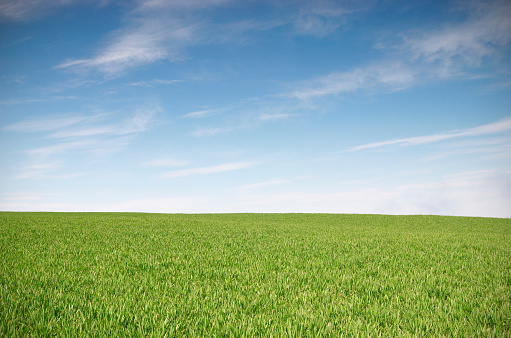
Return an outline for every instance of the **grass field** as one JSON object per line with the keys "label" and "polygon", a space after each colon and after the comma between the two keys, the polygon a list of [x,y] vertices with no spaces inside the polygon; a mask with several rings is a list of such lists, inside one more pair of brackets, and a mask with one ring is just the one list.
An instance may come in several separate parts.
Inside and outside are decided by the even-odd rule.
{"label": "grass field", "polygon": [[14,213],[2,212],[0,218],[0,335],[5,336],[216,336],[415,336],[502,337],[511,336],[511,219],[414,216],[299,214],[248,214],[180,215],[118,213]]}

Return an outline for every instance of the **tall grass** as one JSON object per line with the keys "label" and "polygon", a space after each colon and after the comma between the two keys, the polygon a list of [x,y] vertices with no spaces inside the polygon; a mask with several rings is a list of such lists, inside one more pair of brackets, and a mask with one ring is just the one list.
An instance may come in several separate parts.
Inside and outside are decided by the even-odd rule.
{"label": "tall grass", "polygon": [[113,213],[0,213],[0,335],[7,336],[233,336],[454,336],[511,336],[511,219],[502,219],[423,216],[342,215],[312,214],[248,214],[180,215]]}

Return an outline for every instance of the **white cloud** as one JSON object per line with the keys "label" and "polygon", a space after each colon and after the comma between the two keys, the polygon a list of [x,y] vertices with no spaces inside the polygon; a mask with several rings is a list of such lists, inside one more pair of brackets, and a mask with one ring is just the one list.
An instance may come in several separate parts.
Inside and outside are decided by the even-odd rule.
{"label": "white cloud", "polygon": [[251,20],[223,23],[213,23],[207,20],[184,15],[186,19],[180,16],[180,12],[170,11],[144,13],[138,20],[132,20],[130,25],[111,34],[104,48],[98,51],[95,56],[86,59],[68,60],[55,67],[62,69],[71,69],[79,71],[97,70],[109,76],[116,76],[131,68],[160,61],[182,61],[188,58],[186,52],[187,47],[203,44],[225,44],[245,42],[247,38],[243,36],[249,32],[265,31],[281,24],[273,21],[261,22]]}
{"label": "white cloud", "polygon": [[471,66],[479,66],[485,57],[494,55],[498,52],[498,48],[507,45],[511,40],[511,3],[507,1],[484,1],[486,2],[469,3],[472,14],[467,20],[459,24],[432,31],[421,33],[414,37],[407,37],[405,47],[409,50],[414,60],[421,59],[428,63],[441,62],[440,75],[449,76],[452,70],[464,65]]}
{"label": "white cloud", "polygon": [[144,18],[134,22],[128,28],[122,29],[112,34],[106,47],[101,50],[93,57],[88,59],[74,60],[69,60],[58,65],[57,68],[70,68],[80,70],[86,70],[95,69],[112,76],[123,72],[125,69],[166,59],[171,60],[178,60],[183,59],[180,52],[182,45],[188,44],[194,38],[197,27],[193,24],[183,24],[176,19],[168,20],[160,19]]}
{"label": "white cloud", "polygon": [[460,133],[465,134],[461,136],[470,136],[490,134],[503,132],[511,129],[511,117],[507,117],[496,122],[469,129]]}
{"label": "white cloud", "polygon": [[259,116],[259,119],[262,121],[276,121],[284,119],[287,119],[291,117],[296,116],[296,114],[282,113],[276,113],[272,114],[264,113]]}
{"label": "white cloud", "polygon": [[32,172],[23,172],[16,176],[14,177],[17,179],[37,179],[35,180],[41,179],[50,180],[48,179],[57,180],[63,180],[74,179],[78,177],[81,177],[86,175],[86,173],[80,172],[71,173],[63,174],[49,174],[49,171],[36,171]]}
{"label": "white cloud", "polygon": [[141,11],[149,10],[149,11],[170,9],[179,10],[183,10],[196,11],[205,8],[217,6],[228,3],[234,0],[137,0],[140,6],[139,9]]}
{"label": "white cloud", "polygon": [[52,102],[56,101],[67,100],[76,99],[76,97],[74,96],[52,96],[54,97],[50,97],[42,99],[12,99],[8,100],[0,101],[0,104],[5,105],[12,105],[29,103],[40,102]]}
{"label": "white cloud", "polygon": [[182,166],[187,164],[187,162],[170,158],[164,158],[162,159],[158,159],[150,161],[144,162],[143,161],[142,166],[157,167],[171,167]]}
{"label": "white cloud", "polygon": [[99,141],[88,139],[90,140],[85,140],[66,142],[61,142],[47,146],[35,148],[27,151],[29,155],[41,157],[46,157],[54,155],[63,154],[69,151],[74,150],[88,148],[92,146],[99,146]]}
{"label": "white cloud", "polygon": [[[50,145],[30,149],[26,151],[27,159],[24,164],[18,165],[15,179],[69,179],[85,175],[85,172],[67,172],[71,157],[87,155],[89,161],[98,159],[119,151],[127,147],[133,140],[125,137],[104,138],[98,137],[88,137],[86,138],[79,138],[73,141],[58,142]],[[84,162],[84,167],[88,164]]]}
{"label": "white cloud", "polygon": [[172,80],[152,79],[154,80],[146,81],[140,81],[126,84],[129,86],[152,88],[163,85],[170,85],[178,83],[183,82],[182,80]]}
{"label": "white cloud", "polygon": [[46,162],[42,161],[34,161],[31,163],[24,166],[19,167],[16,174],[15,179],[33,179],[42,178],[46,176],[50,172],[58,170],[62,165],[62,161],[58,161]]}
{"label": "white cloud", "polygon": [[19,132],[44,132],[56,130],[73,125],[74,125],[87,120],[91,118],[83,115],[78,115],[76,116],[50,116],[43,118],[39,118],[18,122],[7,126],[3,128],[5,130]]}
{"label": "white cloud", "polygon": [[84,212],[88,211],[107,212],[145,212],[176,213],[190,213],[201,209],[208,201],[203,198],[197,197],[171,197],[167,198],[152,198],[132,199],[122,202],[93,203],[73,202],[66,203],[50,202],[44,200],[0,200],[0,210],[17,211],[44,211],[67,212]]}
{"label": "white cloud", "polygon": [[154,120],[155,116],[163,110],[159,107],[153,107],[155,108],[141,109],[135,110],[135,114],[122,125],[117,132],[119,134],[128,134],[141,132],[147,130],[150,125]]}
{"label": "white cloud", "polygon": [[222,133],[228,132],[230,129],[221,127],[218,127],[214,128],[201,128],[194,131],[190,133],[191,136],[198,137],[208,137],[216,135]]}
{"label": "white cloud", "polygon": [[92,127],[86,126],[79,128],[64,129],[49,135],[50,138],[71,138],[92,136],[99,135],[124,135],[142,132],[147,130],[149,126],[153,121],[156,114],[162,110],[159,108],[154,108],[150,109],[142,109],[136,110],[133,116],[123,121],[112,124],[93,126]]}
{"label": "white cloud", "polygon": [[176,1],[147,0],[138,2],[133,10],[126,14],[128,25],[110,34],[102,48],[89,58],[66,60],[55,67],[80,71],[97,70],[109,76],[116,76],[133,67],[165,60],[178,61],[186,59],[186,49],[191,46],[202,44],[222,44],[243,43],[254,39],[254,33],[269,31],[277,27],[292,26],[295,34],[307,34],[321,37],[334,31],[339,25],[339,18],[347,12],[334,3],[311,4],[307,2],[290,4],[276,4],[272,3],[268,5],[286,6],[291,15],[277,16],[270,11],[265,18],[257,19],[241,17],[236,21],[218,22],[211,19],[210,10],[222,10],[223,6],[235,4],[235,1],[225,0],[195,1]]}
{"label": "white cloud", "polygon": [[290,183],[293,180],[287,179],[276,179],[272,180],[266,181],[245,185],[241,186],[237,189],[242,190],[249,190],[262,188],[272,186]]}
{"label": "white cloud", "polygon": [[342,25],[341,17],[342,17],[353,12],[353,10],[346,10],[334,2],[307,2],[304,7],[300,8],[299,12],[293,20],[293,26],[296,34],[306,35],[310,35],[318,37],[323,37],[337,30]]}
{"label": "white cloud", "polygon": [[12,193],[2,193],[0,196],[1,199],[7,201],[34,201],[41,200],[46,197],[53,195],[48,193],[26,192],[14,192]]}
{"label": "white cloud", "polygon": [[205,117],[210,116],[218,111],[219,110],[211,109],[206,109],[208,110],[203,110],[191,112],[180,117],[183,118],[201,118]]}
{"label": "white cloud", "polygon": [[138,6],[126,16],[128,24],[123,28],[111,33],[104,45],[92,58],[68,60],[56,66],[56,68],[69,69],[80,71],[97,70],[109,76],[116,76],[133,67],[165,60],[172,61],[180,61],[186,59],[186,48],[194,45],[208,43],[223,43],[235,41],[245,32],[261,29],[261,23],[249,24],[242,20],[232,23],[215,23],[206,18],[202,18],[202,10],[213,9],[225,3],[227,1],[165,1],[153,0],[151,1],[138,1]]}
{"label": "white cloud", "polygon": [[462,173],[451,176],[446,176],[437,181],[417,184],[400,185],[390,188],[375,187],[370,189],[335,191],[331,192],[303,192],[299,191],[275,194],[249,194],[237,196],[237,200],[230,204],[230,211],[259,212],[353,213],[364,214],[428,214],[462,216],[511,217],[509,206],[511,202],[511,172],[507,171],[489,170],[476,172]]}
{"label": "white cloud", "polygon": [[40,140],[41,146],[26,150],[27,159],[24,164],[18,166],[16,179],[44,179],[48,178],[57,179],[72,178],[83,175],[83,173],[65,172],[70,157],[85,154],[97,159],[102,158],[114,152],[118,152],[133,142],[134,136],[139,133],[146,131],[152,124],[156,115],[161,109],[157,107],[136,110],[129,118],[112,121],[113,114],[107,114],[63,116],[55,116],[45,119],[37,117],[10,125],[4,128],[11,131],[25,133],[43,133]]}
{"label": "white cloud", "polygon": [[59,131],[48,136],[51,138],[63,138],[82,137],[93,136],[97,135],[114,134],[116,129],[112,126],[97,126],[99,127],[84,128],[73,130]]}
{"label": "white cloud", "polygon": [[[181,197],[145,198],[133,198],[108,196],[107,203],[98,201],[74,203],[69,198],[69,203],[51,203],[51,196],[31,193],[13,193],[0,195],[0,209],[18,211],[36,210],[55,211],[131,211],[176,213],[177,212],[197,213],[212,212],[288,212],[390,214],[429,214],[463,216],[511,217],[509,206],[511,202],[511,172],[507,170],[478,170],[480,171],[460,172],[442,177],[437,180],[412,184],[394,186],[385,188],[374,186],[370,189],[346,189],[334,191],[290,191],[283,193],[262,193],[256,189],[262,187],[270,187],[285,183],[278,180],[258,182],[262,185],[247,186],[246,190],[238,189],[237,193],[217,194],[213,196],[196,196],[188,194]],[[230,164],[223,168],[213,167],[202,168],[188,174],[204,174],[212,172],[220,172],[237,167]]]}
{"label": "white cloud", "polygon": [[112,0],[2,0],[0,3],[0,17],[12,21],[24,21],[44,16],[54,11],[60,7],[64,7],[74,5],[92,4],[100,7],[108,5]]}
{"label": "white cloud", "polygon": [[100,211],[129,212],[140,212],[181,213],[189,213],[195,210],[200,210],[202,205],[206,204],[207,200],[201,197],[172,197],[168,198],[152,198],[128,200],[129,201],[110,204],[89,206],[89,209]]}
{"label": "white cloud", "polygon": [[351,151],[356,151],[383,147],[393,145],[407,146],[416,145],[420,145],[443,141],[449,139],[470,136],[477,136],[495,134],[511,130],[511,117],[507,117],[496,122],[468,129],[464,130],[456,130],[445,133],[414,137],[380,142],[371,143],[354,147],[348,150]]}
{"label": "white cloud", "polygon": [[175,178],[188,176],[193,175],[202,175],[206,174],[226,172],[239,170],[248,168],[256,164],[253,162],[236,162],[232,163],[229,163],[213,166],[195,168],[180,170],[166,172],[163,176],[165,178]]}
{"label": "white cloud", "polygon": [[328,75],[312,81],[313,85],[308,85],[304,88],[291,93],[290,95],[299,99],[312,99],[330,95],[334,95],[366,89],[379,88],[388,91],[394,91],[403,89],[411,85],[414,80],[414,75],[412,71],[405,66],[399,63],[383,64],[376,66],[370,66],[353,70],[348,72],[334,73]]}
{"label": "white cloud", "polygon": [[464,140],[460,142],[451,142],[444,145],[440,151],[432,154],[422,159],[423,162],[439,160],[441,159],[464,154],[486,154],[486,158],[498,158],[502,159],[506,158],[511,159],[511,138],[507,137],[493,138],[485,137],[483,138],[478,138],[475,140]]}
{"label": "white cloud", "polygon": [[377,90],[382,92],[397,91],[410,87],[418,81],[429,77],[438,78],[453,76],[464,70],[463,66],[474,67],[480,67],[486,58],[496,56],[506,48],[511,40],[511,3],[507,1],[495,1],[471,3],[467,11],[471,13],[465,21],[445,27],[440,29],[405,33],[405,42],[400,47],[397,53],[392,53],[392,62],[385,61],[343,72],[335,72],[308,82],[298,89],[288,95],[303,100],[332,96],[363,90]]}
{"label": "white cloud", "polygon": [[74,1],[50,0],[5,0],[0,3],[0,16],[9,20],[18,21],[23,21],[28,19],[34,17],[41,15],[43,11],[47,11],[49,7],[56,7],[72,3]]}

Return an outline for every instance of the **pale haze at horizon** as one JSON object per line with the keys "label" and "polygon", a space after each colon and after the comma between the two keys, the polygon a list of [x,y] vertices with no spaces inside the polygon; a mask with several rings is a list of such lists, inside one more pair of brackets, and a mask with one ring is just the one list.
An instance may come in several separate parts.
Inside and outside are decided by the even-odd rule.
{"label": "pale haze at horizon", "polygon": [[297,212],[423,214],[498,217],[511,217],[511,1],[393,1],[302,1],[158,0],[22,1],[5,0],[0,6],[0,211],[126,211],[180,213],[261,212]]}

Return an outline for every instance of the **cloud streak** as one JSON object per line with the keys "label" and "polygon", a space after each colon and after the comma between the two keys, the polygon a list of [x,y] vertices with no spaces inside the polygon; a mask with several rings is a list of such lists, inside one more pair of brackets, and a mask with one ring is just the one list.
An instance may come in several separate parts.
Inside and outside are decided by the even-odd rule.
{"label": "cloud streak", "polygon": [[104,6],[110,3],[110,0],[35,0],[3,0],[0,4],[0,17],[10,21],[26,21],[30,19],[37,18],[48,14],[58,8],[61,7],[86,3],[87,4],[94,4],[100,6]]}
{"label": "cloud streak", "polygon": [[95,70],[110,76],[120,75],[130,68],[166,60],[173,62],[186,59],[186,49],[192,46],[210,44],[238,44],[253,39],[255,34],[284,26],[291,27],[294,34],[322,37],[335,31],[340,25],[340,18],[349,12],[332,3],[311,4],[307,2],[299,2],[296,8],[284,3],[268,3],[264,6],[288,6],[292,8],[293,15],[277,16],[269,11],[264,19],[243,18],[231,22],[213,21],[209,12],[227,10],[233,1],[227,0],[195,1],[173,1],[147,0],[145,1],[136,1],[137,5],[126,17],[128,24],[108,36],[103,47],[98,50],[93,57],[67,60],[57,65],[56,69],[71,69],[77,71],[86,71]]}
{"label": "cloud streak", "polygon": [[130,27],[114,32],[108,40],[107,46],[101,50],[92,58],[75,60],[69,60],[58,65],[55,67],[63,69],[69,68],[81,71],[97,70],[111,76],[121,73],[129,68],[162,60],[167,59],[176,61],[182,59],[180,52],[181,46],[188,44],[194,38],[197,27],[193,24],[188,25],[182,24],[176,19],[168,21],[156,20],[150,20],[149,17],[133,22]]}
{"label": "cloud streak", "polygon": [[57,116],[40,119],[29,120],[15,123],[7,126],[3,128],[4,130],[18,132],[44,132],[56,130],[71,126],[87,120],[92,118],[85,116]]}
{"label": "cloud streak", "polygon": [[170,171],[166,173],[161,177],[165,178],[178,178],[193,175],[201,175],[226,172],[239,170],[249,168],[257,163],[251,162],[232,162],[234,163],[229,163],[213,166],[202,167],[196,168],[186,169],[182,170]]}
{"label": "cloud streak", "polygon": [[22,200],[31,201],[41,200],[44,198],[48,196],[49,196],[53,195],[49,193],[26,192],[17,192],[15,193],[2,193],[0,196],[3,200],[8,201],[24,201]]}
{"label": "cloud streak", "polygon": [[440,29],[417,34],[415,37],[406,37],[404,48],[408,50],[414,61],[421,60],[427,63],[440,63],[439,75],[448,76],[455,70],[463,66],[480,66],[484,58],[498,53],[499,49],[510,43],[511,39],[511,3],[507,1],[487,1],[485,2],[469,3],[469,9],[472,13],[466,21]]}
{"label": "cloud streak", "polygon": [[259,120],[264,121],[275,121],[288,119],[292,117],[296,116],[296,114],[282,113],[274,113],[272,114],[264,113],[259,116]]}
{"label": "cloud streak", "polygon": [[364,89],[379,88],[385,91],[395,91],[403,89],[411,85],[414,80],[414,72],[404,65],[399,63],[385,64],[356,69],[348,72],[339,72],[330,74],[312,81],[313,85],[308,85],[304,88],[293,92],[288,95],[303,100],[319,98],[326,96],[331,96]]}
{"label": "cloud streak", "polygon": [[172,85],[177,83],[184,82],[181,80],[170,80],[156,79],[152,79],[154,80],[147,81],[143,81],[133,82],[126,85],[130,86],[141,87],[150,88],[159,87],[157,86]]}
{"label": "cloud streak", "polygon": [[231,204],[226,203],[233,209],[248,212],[307,212],[379,214],[427,214],[466,216],[511,217],[509,206],[510,201],[509,190],[511,186],[511,171],[485,170],[485,171],[465,172],[445,176],[440,179],[418,184],[398,185],[388,188],[379,188],[347,190],[328,192],[304,192],[300,191],[261,195],[248,194],[243,196],[238,196],[238,200]]}
{"label": "cloud streak", "polygon": [[190,133],[191,136],[198,137],[209,137],[217,135],[223,133],[225,133],[231,130],[230,128],[220,127],[212,127],[208,128],[200,128]]}
{"label": "cloud streak", "polygon": [[363,90],[376,90],[382,92],[392,92],[406,89],[427,78],[434,79],[450,77],[456,75],[466,67],[481,67],[487,57],[492,57],[499,54],[511,42],[511,2],[499,0],[474,4],[464,10],[468,12],[468,18],[460,23],[439,29],[404,33],[404,42],[400,43],[398,48],[393,49],[392,57],[385,60],[383,54],[381,60],[370,65],[343,72],[333,72],[325,76],[310,80],[300,88],[287,95],[303,100],[310,100]]}
{"label": "cloud streak", "polygon": [[244,191],[245,190],[251,190],[269,187],[277,185],[288,184],[286,183],[290,183],[293,181],[290,179],[286,179],[282,178],[284,179],[277,179],[266,181],[251,184],[245,185],[239,187],[238,190]]}
{"label": "cloud streak", "polygon": [[49,135],[48,138],[70,138],[85,137],[99,135],[127,135],[146,131],[153,120],[156,113],[161,110],[157,108],[155,109],[138,109],[133,116],[120,123],[106,125],[92,126],[94,127],[84,126],[86,127],[67,129],[58,131]]}
{"label": "cloud streak", "polygon": [[52,96],[54,97],[50,97],[42,99],[14,99],[2,101],[0,101],[0,104],[5,105],[13,105],[29,103],[46,102],[52,102],[56,101],[69,100],[76,99],[76,97],[72,96]]}
{"label": "cloud streak", "polygon": [[182,166],[187,164],[187,162],[170,158],[162,158],[164,159],[159,159],[151,161],[144,162],[141,164],[142,166],[155,167],[173,167]]}
{"label": "cloud streak", "polygon": [[487,135],[505,132],[511,130],[511,117],[507,117],[496,122],[468,129],[464,130],[455,130],[445,133],[422,136],[393,140],[371,143],[354,147],[347,151],[357,151],[378,148],[389,146],[411,146],[428,144],[442,141],[450,139],[463,137]]}
{"label": "cloud streak", "polygon": [[21,179],[60,178],[68,178],[75,177],[77,173],[53,175],[48,174],[64,169],[71,156],[79,154],[88,154],[99,157],[118,151],[132,143],[134,135],[148,130],[160,110],[159,106],[150,108],[136,110],[133,115],[126,119],[115,122],[106,123],[107,118],[112,117],[107,114],[63,116],[54,116],[47,119],[36,118],[9,125],[3,130],[21,133],[36,133],[40,143],[45,145],[26,150],[25,152],[28,157],[27,164],[20,166],[16,178]]}
{"label": "cloud streak", "polygon": [[215,109],[206,109],[208,110],[203,110],[191,112],[181,116],[181,118],[202,118],[210,116],[219,111]]}

